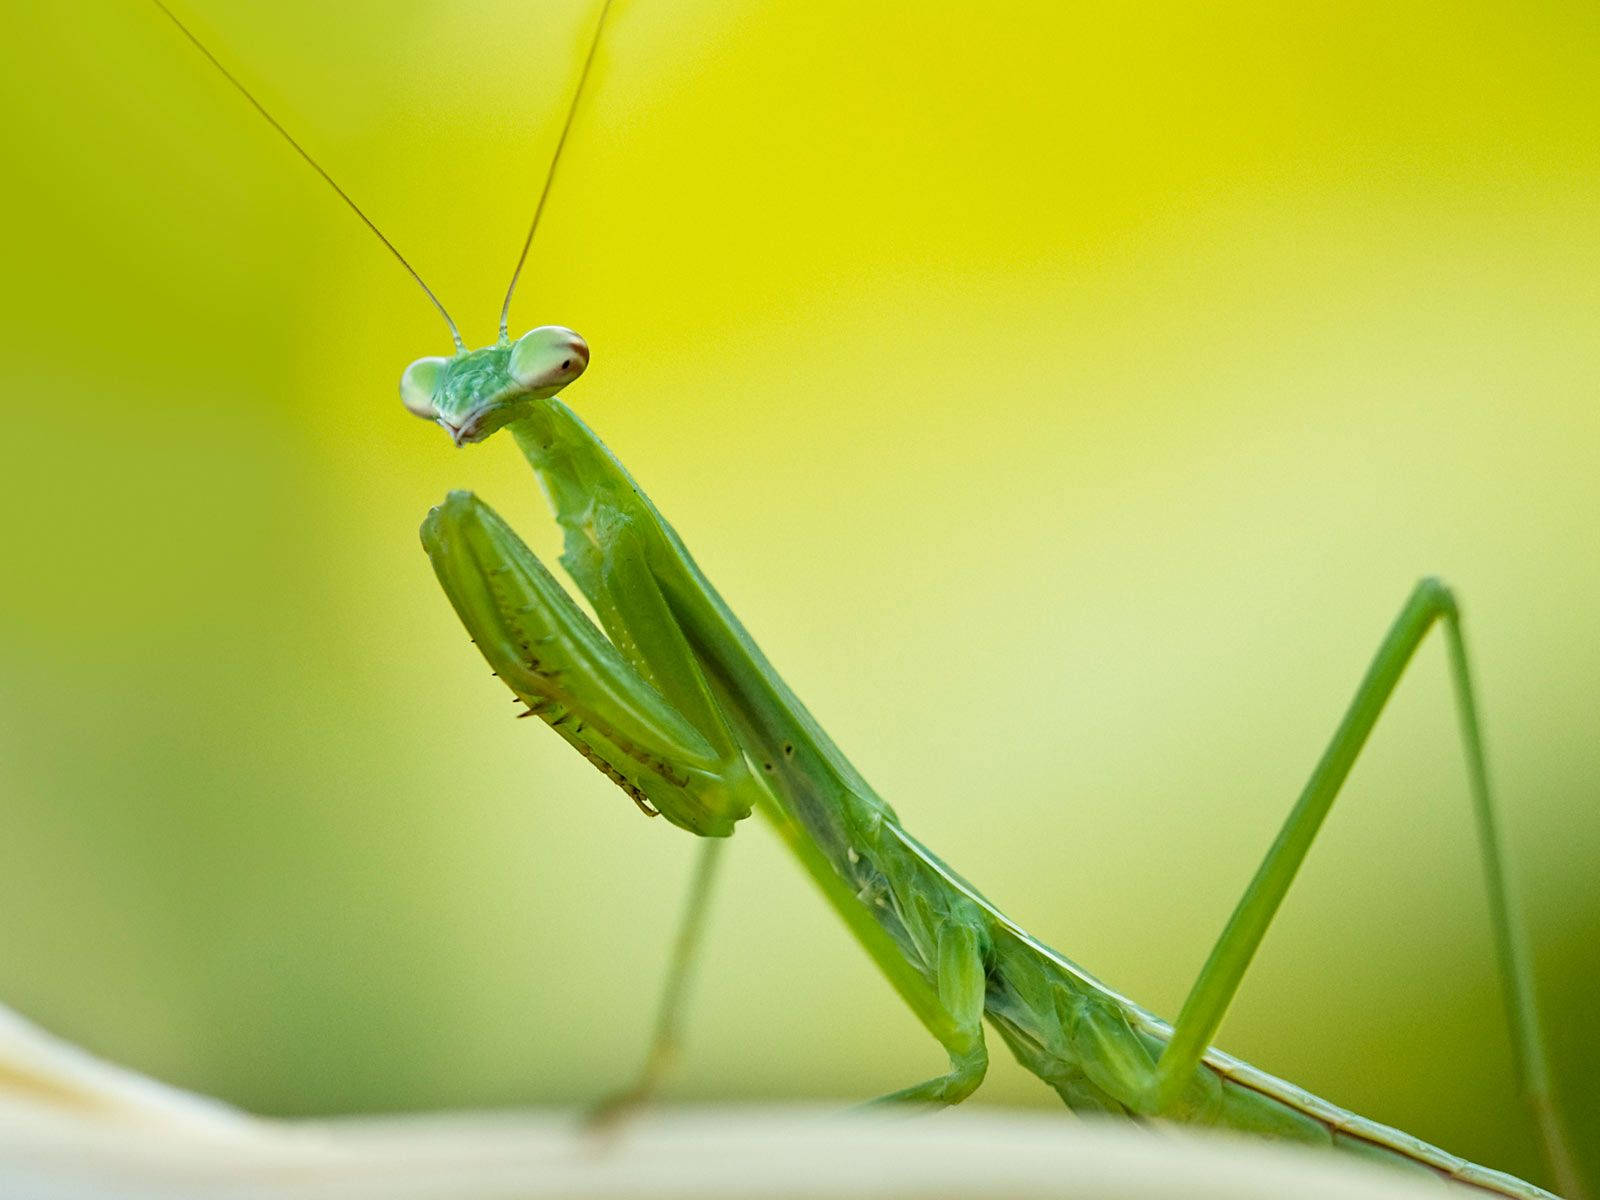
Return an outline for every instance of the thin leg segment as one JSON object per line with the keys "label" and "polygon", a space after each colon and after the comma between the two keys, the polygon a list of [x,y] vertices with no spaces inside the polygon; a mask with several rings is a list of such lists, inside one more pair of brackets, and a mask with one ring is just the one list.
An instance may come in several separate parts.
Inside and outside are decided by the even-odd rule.
{"label": "thin leg segment", "polygon": [[1419,583],[1386,636],[1331,741],[1203,967],[1181,1011],[1171,1039],[1157,1063],[1142,1108],[1156,1114],[1174,1106],[1207,1049],[1247,969],[1350,770],[1421,641],[1437,622],[1444,626],[1496,948],[1521,1088],[1533,1111],[1553,1173],[1567,1196],[1578,1196],[1580,1187],[1568,1138],[1557,1113],[1534,990],[1529,950],[1507,882],[1502,845],[1487,775],[1481,731],[1456,601],[1444,583],[1430,577]]}
{"label": "thin leg segment", "polygon": [[638,1078],[630,1087],[600,1102],[593,1115],[594,1124],[606,1125],[649,1101],[676,1057],[681,1043],[681,1021],[708,917],[713,886],[726,841],[722,839],[705,839],[701,845],[659,1003],[651,1043]]}
{"label": "thin leg segment", "polygon": [[879,1098],[875,1103],[913,1103],[947,1105],[959,1103],[975,1090],[986,1074],[988,1058],[982,1030],[986,976],[981,934],[973,927],[957,920],[943,925],[938,938],[938,1000],[945,1019],[926,1023],[950,1055],[950,1069],[947,1073]]}

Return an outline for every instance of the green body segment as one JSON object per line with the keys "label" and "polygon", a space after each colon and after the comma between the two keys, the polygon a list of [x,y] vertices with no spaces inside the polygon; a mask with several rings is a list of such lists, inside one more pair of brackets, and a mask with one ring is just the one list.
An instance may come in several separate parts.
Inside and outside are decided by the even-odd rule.
{"label": "green body segment", "polygon": [[[539,397],[506,422],[542,482],[565,534],[564,564],[599,616],[612,649],[505,525],[474,497],[457,492],[429,517],[422,534],[442,584],[497,674],[620,786],[695,832],[721,834],[753,807],[771,820],[828,899],[951,1059],[949,1072],[891,1097],[950,1104],[980,1083],[987,1063],[981,1021],[986,1018],[1021,1062],[1075,1110],[1168,1119],[1358,1152],[1514,1198],[1549,1197],[1549,1193],[1352,1114],[1214,1050],[1207,1050],[1167,1103],[1152,1108],[1152,1080],[1172,1028],[1021,930],[905,830],[783,682],[690,557],[682,542],[599,439],[559,400]],[[553,632],[563,674],[552,684],[529,659]]]}

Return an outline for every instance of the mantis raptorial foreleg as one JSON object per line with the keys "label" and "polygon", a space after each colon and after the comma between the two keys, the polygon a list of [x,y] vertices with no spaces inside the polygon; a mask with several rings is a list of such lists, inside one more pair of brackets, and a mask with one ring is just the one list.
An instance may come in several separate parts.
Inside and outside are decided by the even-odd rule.
{"label": "mantis raptorial foreleg", "polygon": [[655,689],[590,620],[508,526],[470,493],[456,492],[429,514],[422,537],[447,594],[493,669],[529,707],[623,789],[647,812],[667,811],[670,819],[703,833],[732,828],[720,813],[720,806],[749,786],[748,770],[723,729],[720,748]]}

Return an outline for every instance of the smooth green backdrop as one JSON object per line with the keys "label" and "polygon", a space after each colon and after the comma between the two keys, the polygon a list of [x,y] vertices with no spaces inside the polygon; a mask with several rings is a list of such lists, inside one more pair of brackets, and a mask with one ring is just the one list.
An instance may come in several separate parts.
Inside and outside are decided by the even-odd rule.
{"label": "smooth green backdrop", "polygon": [[[1599,1145],[1600,577],[1600,19],[1593,4],[1112,6],[770,0],[619,0],[513,324],[570,323],[592,341],[594,365],[568,396],[648,488],[782,671],[915,831],[1028,927],[1156,1010],[1172,1013],[1413,579],[1437,571],[1459,587],[1562,1078],[1582,1144]],[[437,592],[414,530],[447,487],[473,486],[553,552],[544,506],[509,444],[460,451],[399,407],[394,382],[409,359],[449,348],[421,295],[316,180],[143,0],[98,0],[82,8],[14,9],[0,56],[8,414],[0,455],[8,498],[0,610],[0,1000],[113,1058],[268,1113],[585,1102],[626,1079],[640,1055],[692,847],[511,710]],[[1512,1085],[1441,652],[1429,647],[1384,722],[1220,1035],[1225,1047],[1351,1107],[1512,1171],[1540,1170]],[[488,337],[595,5],[184,1],[180,9],[416,261],[475,342]],[[939,1056],[760,826],[736,842],[674,1098],[861,1098],[928,1075]],[[1054,1103],[1006,1061],[976,1102]]]}

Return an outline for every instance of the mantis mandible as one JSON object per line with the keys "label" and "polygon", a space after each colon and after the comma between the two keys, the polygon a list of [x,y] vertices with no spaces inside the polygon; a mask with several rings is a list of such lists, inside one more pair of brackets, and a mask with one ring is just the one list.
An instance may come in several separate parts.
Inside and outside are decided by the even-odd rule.
{"label": "mantis mandible", "polygon": [[645,1073],[628,1100],[649,1093],[670,1048],[722,841],[753,811],[769,820],[847,927],[949,1058],[946,1072],[883,1098],[934,1105],[957,1104],[980,1084],[987,1068],[986,1021],[1025,1066],[1076,1111],[1219,1127],[1365,1154],[1506,1197],[1549,1197],[1549,1193],[1340,1108],[1214,1049],[1210,1041],[1351,767],[1420,643],[1438,625],[1446,641],[1496,944],[1521,1079],[1558,1185],[1574,1199],[1583,1192],[1554,1100],[1525,944],[1506,880],[1459,609],[1450,588],[1430,577],[1416,585],[1381,644],[1331,741],[1171,1025],[1117,993],[1016,925],[906,829],[792,693],[699,568],[683,542],[612,453],[558,397],[589,365],[589,347],[574,331],[551,324],[511,339],[508,313],[610,10],[605,0],[502,309],[497,343],[470,350],[432,291],[347,194],[159,0],[152,0],[362,219],[419,284],[450,327],[455,353],[417,359],[403,373],[399,392],[408,411],[440,425],[459,448],[508,430],[542,484],[566,539],[562,563],[599,618],[598,628],[496,512],[468,491],[452,492],[423,522],[422,540],[444,591],[481,653],[519,701],[618,786],[642,811],[709,840],[702,849]]}

